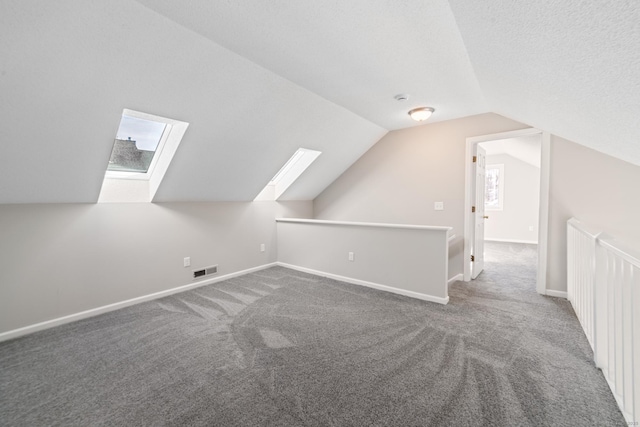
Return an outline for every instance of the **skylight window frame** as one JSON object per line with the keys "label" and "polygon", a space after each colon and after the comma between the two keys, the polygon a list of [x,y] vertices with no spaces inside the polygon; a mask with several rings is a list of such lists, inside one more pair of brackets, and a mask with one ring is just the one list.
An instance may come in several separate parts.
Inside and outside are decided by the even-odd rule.
{"label": "skylight window frame", "polygon": [[124,109],[121,115],[157,122],[165,126],[164,130],[146,173],[138,172],[112,171],[106,171],[97,203],[144,203],[153,202],[157,192],[167,172],[189,126],[188,122],[131,110]]}
{"label": "skylight window frame", "polygon": [[141,180],[150,180],[160,157],[173,128],[172,124],[156,116],[149,114],[127,109],[124,109],[122,115],[130,117],[154,122],[163,124],[165,126],[161,137],[155,150],[150,164],[146,172],[114,171],[107,170],[105,173],[105,178],[114,179]]}
{"label": "skylight window frame", "polygon": [[323,152],[318,151],[301,147],[296,151],[275,175],[267,184],[262,191],[258,194],[254,200],[278,200],[286,191],[315,161]]}
{"label": "skylight window frame", "polygon": [[293,155],[269,182],[269,185],[277,185],[295,166],[297,162],[305,156],[305,149],[299,148]]}

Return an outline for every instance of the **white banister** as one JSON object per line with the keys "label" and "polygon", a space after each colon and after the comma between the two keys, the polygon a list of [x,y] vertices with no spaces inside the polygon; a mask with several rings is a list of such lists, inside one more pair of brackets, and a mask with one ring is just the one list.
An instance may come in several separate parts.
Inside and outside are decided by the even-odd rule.
{"label": "white banister", "polygon": [[594,314],[596,245],[598,233],[583,226],[573,218],[568,221],[567,234],[567,256],[568,260],[567,279],[567,295],[582,326],[595,355],[594,335],[595,331]]}
{"label": "white banister", "polygon": [[276,218],[276,222],[285,223],[312,224],[320,225],[337,226],[362,227],[370,227],[392,229],[404,229],[421,230],[442,231],[449,232],[453,228],[448,226],[430,226],[406,224],[384,223],[361,222],[349,221],[320,220],[314,219],[285,218]]}
{"label": "white banister", "polygon": [[593,349],[596,366],[601,369],[625,418],[630,422],[640,421],[640,257],[635,250],[626,247],[617,240],[588,228],[573,218],[568,221],[567,234],[567,275],[568,296]]}

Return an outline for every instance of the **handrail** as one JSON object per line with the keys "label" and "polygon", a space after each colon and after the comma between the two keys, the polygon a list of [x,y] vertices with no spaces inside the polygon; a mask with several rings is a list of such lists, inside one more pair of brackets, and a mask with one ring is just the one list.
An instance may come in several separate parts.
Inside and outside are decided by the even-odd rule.
{"label": "handrail", "polygon": [[573,226],[576,231],[581,233],[594,239],[598,238],[602,233],[601,231],[597,231],[593,228],[572,217],[572,218],[567,221],[567,224]]}
{"label": "handrail", "polygon": [[384,228],[409,229],[439,231],[451,231],[454,227],[442,226],[429,226],[405,224],[383,223],[360,222],[342,221],[321,220],[293,218],[275,218],[276,222],[304,223],[311,224],[338,225],[336,226],[351,226],[374,227]]}
{"label": "handrail", "polygon": [[640,268],[640,253],[637,251],[628,247],[620,242],[620,241],[614,238],[603,235],[598,238],[598,243],[602,246],[606,248],[614,254],[632,264]]}

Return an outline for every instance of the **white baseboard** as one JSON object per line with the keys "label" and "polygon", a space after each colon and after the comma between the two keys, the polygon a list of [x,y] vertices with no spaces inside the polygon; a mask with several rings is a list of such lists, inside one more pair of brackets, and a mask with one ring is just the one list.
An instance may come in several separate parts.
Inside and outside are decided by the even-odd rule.
{"label": "white baseboard", "polygon": [[389,286],[366,281],[347,277],[293,265],[280,262],[275,263],[283,267],[336,280],[349,283],[363,286],[410,297],[422,300],[443,304],[447,304],[449,301],[449,297],[444,298],[415,292]]}
{"label": "white baseboard", "polygon": [[558,297],[566,299],[568,298],[567,292],[565,291],[560,291],[546,289],[545,293],[547,296]]}
{"label": "white baseboard", "polygon": [[140,303],[164,297],[196,288],[236,277],[271,267],[277,265],[277,263],[272,263],[212,278],[154,293],[80,312],[31,325],[2,333],[0,333],[0,342],[15,338],[75,321],[91,317]]}
{"label": "white baseboard", "polygon": [[538,245],[538,241],[522,240],[514,239],[510,239],[490,238],[486,238],[485,236],[485,241],[494,242],[509,243],[513,243],[534,244]]}
{"label": "white baseboard", "polygon": [[453,277],[448,280],[448,286],[449,286],[453,283],[457,281],[462,281],[464,277],[462,273],[459,274]]}

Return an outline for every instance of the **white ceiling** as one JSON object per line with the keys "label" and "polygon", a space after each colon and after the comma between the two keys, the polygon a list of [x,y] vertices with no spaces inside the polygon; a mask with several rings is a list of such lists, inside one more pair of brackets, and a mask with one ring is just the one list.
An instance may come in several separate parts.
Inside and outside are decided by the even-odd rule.
{"label": "white ceiling", "polygon": [[[388,131],[415,125],[405,113],[414,106],[427,105],[437,108],[430,121],[439,121],[493,111],[640,165],[640,48],[640,9],[636,1],[588,2],[569,0],[536,2],[439,0],[273,1],[244,0],[228,1],[111,0],[107,2],[21,0],[0,2],[0,203],[96,202],[121,112],[127,108],[191,123],[156,197],[156,201],[252,200],[299,146],[324,152],[285,194],[286,199],[313,199]],[[409,93],[411,98],[401,104],[392,97],[398,93]]]}
{"label": "white ceiling", "polygon": [[[288,0],[264,1],[231,1],[191,0],[187,3],[168,0],[137,0],[151,9],[260,65],[388,130],[404,128],[418,124],[407,119],[407,113],[411,108],[428,105],[437,109],[432,119],[438,121],[487,112],[487,108],[447,1],[399,1],[395,0],[303,1]],[[392,97],[400,93],[411,94],[409,100],[401,104]]]}
{"label": "white ceiling", "polygon": [[477,77],[491,111],[522,122],[640,166],[640,2],[636,0],[587,1],[581,0],[543,0],[531,1],[495,0],[483,1],[449,0],[450,4]]}
{"label": "white ceiling", "polygon": [[487,156],[506,154],[538,168],[540,168],[541,162],[541,134],[535,134],[535,135],[484,142],[480,144],[485,150]]}

